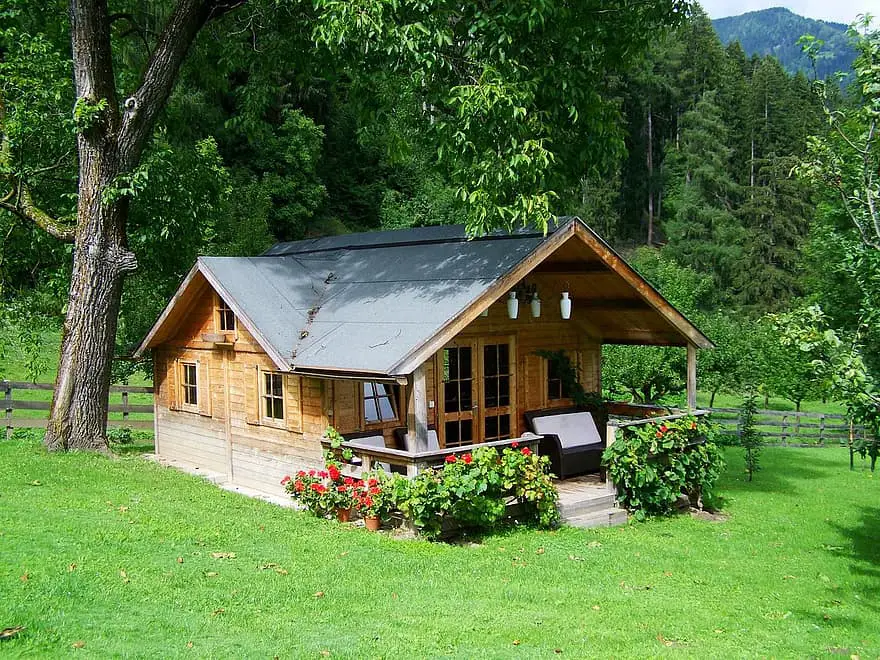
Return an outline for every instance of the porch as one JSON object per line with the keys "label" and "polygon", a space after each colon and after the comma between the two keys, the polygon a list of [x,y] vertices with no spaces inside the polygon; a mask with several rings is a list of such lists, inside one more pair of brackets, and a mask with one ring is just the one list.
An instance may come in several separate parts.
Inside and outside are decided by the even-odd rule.
{"label": "porch", "polygon": [[[368,444],[357,438],[342,442],[339,448],[350,450],[359,461],[363,471],[379,467],[399,472],[411,477],[425,470],[442,466],[448,456],[469,453],[480,447],[494,447],[500,450],[511,446],[526,447],[540,455],[543,436],[528,432],[518,437],[430,450],[412,451]],[[603,473],[582,474],[564,479],[553,479],[559,495],[558,506],[562,522],[577,527],[617,526],[627,523],[628,513],[617,506],[615,485],[606,479]],[[673,421],[688,416],[703,416],[709,414],[708,410],[685,410],[646,405],[609,401],[603,404],[608,417],[605,427],[606,447],[614,442],[625,428],[656,422]],[[324,438],[321,443],[326,450],[331,448],[331,442]]]}

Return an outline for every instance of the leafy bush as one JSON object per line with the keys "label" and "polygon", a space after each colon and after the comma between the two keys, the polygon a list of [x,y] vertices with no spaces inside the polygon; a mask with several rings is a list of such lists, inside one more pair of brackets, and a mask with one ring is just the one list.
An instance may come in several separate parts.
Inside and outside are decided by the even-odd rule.
{"label": "leafy bush", "polygon": [[425,471],[410,481],[400,480],[397,485],[398,507],[424,535],[435,538],[441,531],[445,520],[451,520],[461,526],[490,529],[503,520],[508,502],[516,502],[524,506],[524,518],[543,527],[549,527],[558,523],[559,516],[556,504],[558,497],[549,472],[549,459],[535,455],[527,446],[521,449],[514,443],[500,452],[490,447],[476,449],[473,453],[460,456],[449,455],[441,468]]}
{"label": "leafy bush", "polygon": [[757,412],[757,402],[755,393],[749,393],[743,401],[739,413],[739,425],[740,429],[739,442],[744,450],[745,466],[749,481],[752,481],[754,473],[759,470],[759,455],[762,443],[762,437],[757,428],[756,416]]}
{"label": "leafy bush", "polygon": [[725,465],[720,451],[713,441],[717,430],[707,422],[690,416],[677,420],[626,427],[621,434],[606,450],[603,456],[610,477],[618,488],[618,500],[638,518],[671,512],[680,495],[685,493],[696,506],[701,507],[704,498],[711,497],[711,491]]}

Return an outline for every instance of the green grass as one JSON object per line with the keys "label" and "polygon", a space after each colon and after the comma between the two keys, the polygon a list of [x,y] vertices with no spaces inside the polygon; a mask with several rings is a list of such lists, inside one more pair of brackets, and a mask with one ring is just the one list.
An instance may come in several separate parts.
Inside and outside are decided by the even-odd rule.
{"label": "green grass", "polygon": [[[457,545],[395,540],[225,492],[199,480],[133,457],[111,459],[89,454],[47,455],[34,440],[0,443],[0,628],[22,625],[26,631],[0,644],[0,655],[52,657],[75,652],[96,656],[299,657],[412,657],[513,658],[562,657],[680,655],[703,657],[877,655],[880,651],[880,484],[870,472],[847,470],[847,453],[836,449],[766,449],[755,483],[744,483],[739,452],[729,453],[731,467],[721,483],[728,521],[710,522],[686,516],[603,530],[515,531]],[[212,558],[211,552],[234,552],[235,559]]]}

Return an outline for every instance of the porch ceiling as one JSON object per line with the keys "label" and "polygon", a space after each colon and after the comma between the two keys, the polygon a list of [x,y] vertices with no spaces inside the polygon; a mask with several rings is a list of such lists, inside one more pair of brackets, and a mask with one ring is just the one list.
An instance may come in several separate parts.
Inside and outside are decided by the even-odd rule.
{"label": "porch ceiling", "polygon": [[686,346],[689,340],[669,321],[670,311],[680,314],[647,283],[642,287],[633,286],[619,269],[615,270],[589,245],[575,235],[533,270],[526,280],[537,285],[540,294],[546,305],[555,305],[562,291],[568,291],[572,300],[572,320],[579,321],[600,337],[604,343]]}

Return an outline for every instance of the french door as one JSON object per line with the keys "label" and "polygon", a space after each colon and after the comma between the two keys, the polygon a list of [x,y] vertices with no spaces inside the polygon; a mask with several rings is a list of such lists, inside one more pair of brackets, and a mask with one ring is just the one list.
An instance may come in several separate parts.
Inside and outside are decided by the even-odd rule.
{"label": "french door", "polygon": [[454,447],[474,443],[510,438],[515,431],[515,358],[514,343],[510,337],[460,340],[444,348],[438,356],[440,383],[439,434],[444,447]]}

